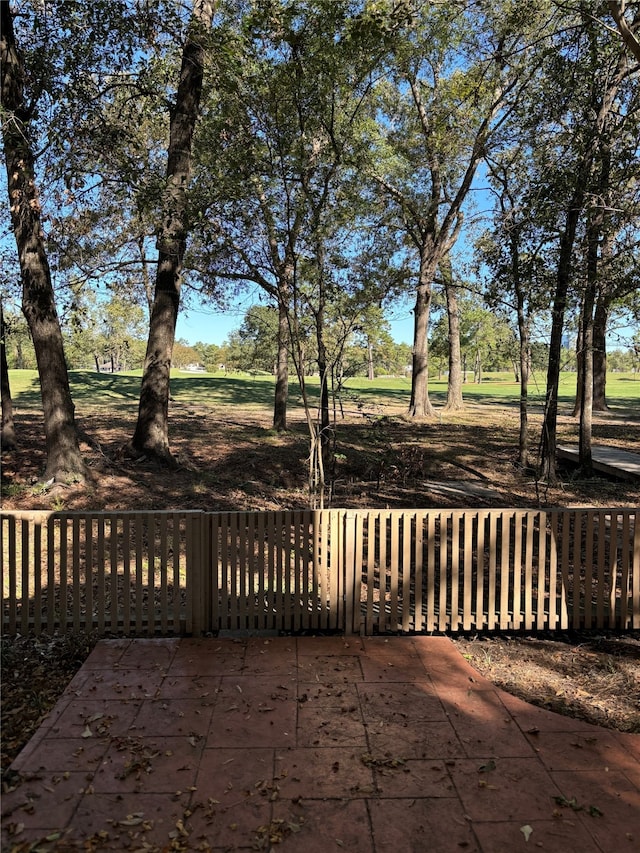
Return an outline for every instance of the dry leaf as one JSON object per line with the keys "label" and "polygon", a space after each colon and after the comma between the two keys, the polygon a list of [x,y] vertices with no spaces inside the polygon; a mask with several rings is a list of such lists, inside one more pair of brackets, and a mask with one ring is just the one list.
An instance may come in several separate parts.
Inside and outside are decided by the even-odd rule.
{"label": "dry leaf", "polygon": [[520,827],[520,830],[523,834],[525,838],[525,841],[528,842],[530,837],[533,832],[533,828],[529,825],[525,825]]}

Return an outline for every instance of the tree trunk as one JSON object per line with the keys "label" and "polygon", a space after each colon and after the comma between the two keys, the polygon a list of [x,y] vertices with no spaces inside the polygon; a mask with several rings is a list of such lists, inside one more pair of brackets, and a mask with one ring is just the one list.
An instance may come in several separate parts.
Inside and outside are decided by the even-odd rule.
{"label": "tree trunk", "polygon": [[606,399],[606,375],[607,365],[606,342],[606,330],[608,318],[608,305],[601,294],[596,305],[593,329],[593,411],[605,412],[609,409]]}
{"label": "tree trunk", "polygon": [[474,381],[477,385],[482,383],[482,362],[479,347],[476,351],[474,366]]}
{"label": "tree trunk", "polygon": [[516,289],[519,342],[520,393],[519,400],[519,443],[518,447],[519,463],[524,470],[529,467],[528,408],[528,387],[530,368],[530,339],[528,322],[525,314],[524,297],[521,286]]}
{"label": "tree trunk", "polygon": [[572,269],[571,258],[579,215],[583,205],[584,193],[583,183],[579,182],[567,212],[565,226],[560,239],[560,251],[556,279],[556,286],[552,310],[552,323],[547,374],[546,395],[542,427],[540,468],[542,477],[552,483],[556,481],[557,424],[559,380],[560,376],[562,339],[568,290]]}
{"label": "tree trunk", "polygon": [[202,89],[206,34],[212,23],[214,4],[211,0],[196,0],[183,51],[181,70],[175,105],[171,112],[166,183],[163,202],[163,218],[158,239],[158,261],[153,306],[151,311],[149,335],[140,394],[138,420],[132,442],[134,448],[169,464],[174,462],[169,446],[168,423],[168,409],[170,393],[170,370],[180,298],[182,268],[187,236],[187,187],[191,170],[191,154],[193,135],[198,116]]}
{"label": "tree trunk", "polygon": [[414,336],[412,366],[412,380],[409,413],[410,417],[417,419],[434,416],[435,412],[428,395],[428,333],[430,309],[432,296],[432,282],[435,265],[428,264],[421,258],[419,281],[417,288],[414,312]]}
{"label": "tree trunk", "polygon": [[368,369],[368,380],[373,381],[375,377],[374,364],[374,357],[373,359],[374,350],[373,343],[368,339],[367,349]]}
{"label": "tree trunk", "polygon": [[3,451],[14,449],[16,445],[13,409],[8,372],[8,368],[5,339],[6,331],[1,300],[0,302],[0,373],[1,395],[1,407],[2,411],[1,422],[0,439]]}
{"label": "tree trunk", "polygon": [[276,366],[276,386],[275,390],[273,428],[281,433],[287,430],[288,378],[289,335],[288,310],[284,300],[280,299],[279,304],[278,339],[278,346]]}
{"label": "tree trunk", "polygon": [[582,396],[584,384],[584,359],[583,357],[584,351],[583,330],[584,332],[583,314],[581,310],[576,342],[576,393],[572,415],[574,418],[579,418],[582,405]]}
{"label": "tree trunk", "polygon": [[3,138],[11,219],[18,252],[23,288],[22,309],[30,329],[36,356],[42,396],[47,459],[45,478],[63,481],[70,477],[84,479],[86,471],[79,445],[61,332],[45,247],[41,219],[41,209],[34,178],[34,159],[28,132],[29,115],[25,107],[23,87],[24,67],[16,46],[12,19],[8,2],[0,4],[0,61],[2,78]]}
{"label": "tree trunk", "polygon": [[[589,268],[587,275],[588,280],[583,305],[582,336],[582,373],[579,436],[579,461],[580,467],[585,474],[591,474],[593,470],[592,457],[592,424],[593,402],[593,310],[595,299],[595,282],[592,278],[592,272]],[[588,253],[590,257],[593,251],[591,238]],[[588,268],[592,266],[591,256],[588,260]],[[595,251],[597,255],[597,237]],[[594,271],[598,271],[594,264]]]}
{"label": "tree trunk", "polygon": [[323,448],[327,447],[330,439],[330,411],[329,388],[329,375],[326,351],[326,346],[324,338],[324,321],[323,316],[324,312],[319,312],[316,317],[316,335],[318,351],[318,364],[320,383],[320,432],[321,444]]}
{"label": "tree trunk", "polygon": [[453,283],[453,278],[450,258],[448,257],[439,265],[444,281],[447,308],[449,341],[447,401],[444,407],[444,411],[458,411],[464,408],[464,403],[462,393],[462,368],[460,338],[460,327],[456,288]]}

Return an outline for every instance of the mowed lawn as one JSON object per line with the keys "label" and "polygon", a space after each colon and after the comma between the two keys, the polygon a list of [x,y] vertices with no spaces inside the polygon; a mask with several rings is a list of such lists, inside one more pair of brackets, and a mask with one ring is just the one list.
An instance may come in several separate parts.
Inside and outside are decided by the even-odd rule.
{"label": "mowed lawn", "polygon": [[[173,370],[171,381],[171,399],[182,404],[214,407],[225,406],[256,408],[273,406],[274,378],[268,374],[243,372],[190,373]],[[113,374],[84,371],[70,371],[71,394],[78,409],[115,407],[123,411],[137,406],[141,374],[140,370]],[[409,377],[378,377],[372,381],[360,376],[346,380],[338,395],[346,407],[373,405],[398,411],[408,407],[411,386]],[[463,387],[463,398],[470,403],[500,403],[507,406],[519,404],[520,387],[512,373],[486,374],[481,383],[466,382]],[[623,414],[626,409],[630,417],[640,416],[640,373],[610,373],[607,378],[607,398],[610,406]],[[36,370],[9,370],[9,376],[14,405],[18,408],[40,407],[38,376]],[[576,373],[563,371],[560,379],[559,402],[562,407],[573,407],[576,390]],[[535,408],[544,402],[546,376],[540,373],[532,375],[528,388],[529,403]],[[429,388],[430,397],[435,407],[445,405],[447,390],[446,377],[430,379]],[[313,402],[317,401],[320,379],[312,375],[305,381]],[[290,383],[290,404],[294,407],[301,402],[298,382],[293,379]]]}

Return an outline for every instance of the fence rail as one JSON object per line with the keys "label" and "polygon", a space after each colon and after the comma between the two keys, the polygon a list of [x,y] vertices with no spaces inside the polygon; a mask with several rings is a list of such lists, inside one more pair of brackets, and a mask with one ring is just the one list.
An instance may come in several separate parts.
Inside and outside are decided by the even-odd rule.
{"label": "fence rail", "polygon": [[86,630],[108,635],[198,634],[222,630],[343,631],[348,633],[519,630],[640,629],[640,509],[581,508],[561,510],[335,510],[256,513],[154,512],[71,513],[3,512],[1,516],[2,630],[5,635]]}

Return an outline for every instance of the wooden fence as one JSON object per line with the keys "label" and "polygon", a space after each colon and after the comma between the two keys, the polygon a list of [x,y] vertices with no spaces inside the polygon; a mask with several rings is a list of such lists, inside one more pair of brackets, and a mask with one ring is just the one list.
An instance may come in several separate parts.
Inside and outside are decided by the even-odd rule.
{"label": "wooden fence", "polygon": [[560,510],[336,510],[257,513],[149,512],[80,513],[4,512],[1,517],[2,629],[6,635],[94,630],[104,635],[200,634],[222,630],[337,631],[351,633],[446,632],[511,630],[640,629],[640,509],[578,509]]}

